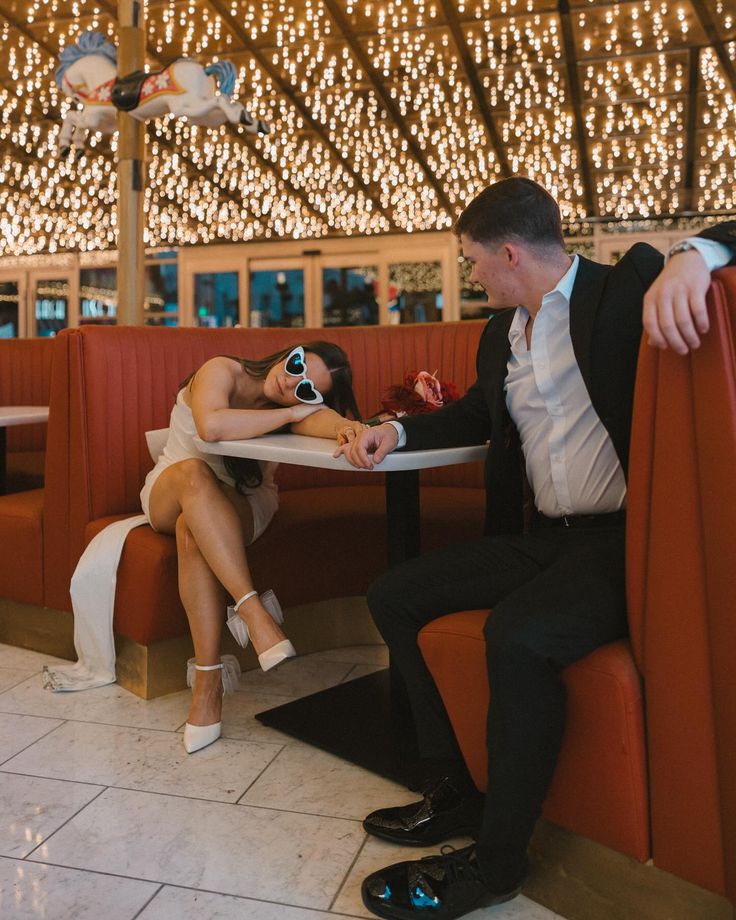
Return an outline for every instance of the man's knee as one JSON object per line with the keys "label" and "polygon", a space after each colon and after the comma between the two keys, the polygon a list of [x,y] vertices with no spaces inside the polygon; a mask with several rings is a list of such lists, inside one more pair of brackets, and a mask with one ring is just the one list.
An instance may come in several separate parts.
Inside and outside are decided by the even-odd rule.
{"label": "man's knee", "polygon": [[521,655],[536,655],[545,658],[549,656],[545,640],[546,630],[542,623],[529,616],[507,615],[500,611],[496,613],[491,613],[484,626],[484,635],[488,660],[506,660]]}
{"label": "man's knee", "polygon": [[384,620],[390,620],[392,611],[392,601],[396,598],[391,582],[391,575],[390,571],[375,579],[368,588],[366,598],[370,613],[379,628]]}

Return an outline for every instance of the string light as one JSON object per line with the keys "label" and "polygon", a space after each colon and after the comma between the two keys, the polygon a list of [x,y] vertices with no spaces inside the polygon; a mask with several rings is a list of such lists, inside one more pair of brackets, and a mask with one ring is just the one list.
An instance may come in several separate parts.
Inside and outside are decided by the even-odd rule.
{"label": "string light", "polygon": [[[402,125],[390,118],[372,81],[321,0],[227,0],[216,7],[207,0],[157,0],[146,10],[147,47],[163,61],[187,54],[204,63],[220,58],[232,59],[239,73],[235,93],[255,115],[271,123],[273,134],[252,142],[230,128],[207,130],[168,117],[148,126],[145,244],[151,248],[203,243],[447,229],[458,210],[502,171],[461,56],[439,0],[339,0],[352,35],[399,111]],[[568,14],[578,57],[577,72],[593,193],[601,215],[622,218],[672,213],[685,206],[690,47],[699,47],[694,209],[736,210],[736,95],[689,0],[646,0],[602,5],[591,0],[577,0]],[[53,76],[58,60],[44,49],[61,50],[91,28],[116,41],[116,24],[94,0],[30,0],[13,8],[22,29],[0,20],[0,255],[113,251],[116,244],[116,139],[92,136],[80,160],[62,160],[57,150],[61,121],[74,105],[58,91]],[[586,215],[586,197],[561,18],[548,0],[454,0],[460,28],[511,169],[541,181],[559,199],[565,221],[581,225]],[[277,72],[321,131],[320,135],[237,37],[244,34]],[[714,21],[725,37],[736,27],[736,0],[712,0]],[[407,140],[414,140],[451,207],[449,213]],[[726,54],[736,63],[736,41],[723,44]]]}

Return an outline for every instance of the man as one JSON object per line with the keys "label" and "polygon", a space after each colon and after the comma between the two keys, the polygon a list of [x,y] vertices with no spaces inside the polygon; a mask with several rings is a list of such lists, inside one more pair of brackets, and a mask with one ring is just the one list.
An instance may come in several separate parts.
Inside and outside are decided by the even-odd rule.
{"label": "man", "polygon": [[[462,399],[433,413],[369,428],[339,450],[357,467],[370,468],[395,448],[419,449],[491,442],[486,467],[487,511],[485,537],[438,551],[392,569],[369,588],[369,608],[408,687],[425,773],[422,801],[376,811],[363,822],[367,832],[395,843],[426,847],[466,833],[476,837],[477,845],[426,860],[402,862],[370,875],[363,884],[363,903],[378,916],[456,918],[478,907],[508,900],[520,891],[527,869],[526,850],[556,765],[564,728],[565,698],[560,670],[599,647],[625,635],[624,535],[627,467],[636,366],[643,321],[652,345],[686,354],[708,330],[705,296],[713,269],[730,261],[736,241],[736,222],[723,223],[674,248],[664,269],[662,256],[649,245],[637,244],[613,268],[566,254],[557,202],[535,182],[517,176],[491,185],[472,201],[454,227],[473,269],[470,279],[483,285],[494,312],[479,343],[476,381]],[[485,629],[491,703],[487,722],[488,778],[486,797],[477,792],[465,767],[444,706],[416,643],[419,630],[429,621],[454,610],[492,607]],[[534,499],[533,517],[524,533],[524,472]]]}

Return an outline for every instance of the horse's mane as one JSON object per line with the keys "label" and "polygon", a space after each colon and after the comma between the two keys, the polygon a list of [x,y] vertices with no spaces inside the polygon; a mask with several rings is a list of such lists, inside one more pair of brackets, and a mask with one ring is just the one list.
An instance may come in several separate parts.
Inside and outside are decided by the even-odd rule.
{"label": "horse's mane", "polygon": [[62,82],[67,69],[73,64],[82,58],[91,55],[105,56],[112,64],[117,64],[117,51],[114,45],[107,41],[102,33],[94,31],[87,31],[80,36],[76,44],[65,47],[59,56],[60,64],[55,73],[55,80],[61,90]]}

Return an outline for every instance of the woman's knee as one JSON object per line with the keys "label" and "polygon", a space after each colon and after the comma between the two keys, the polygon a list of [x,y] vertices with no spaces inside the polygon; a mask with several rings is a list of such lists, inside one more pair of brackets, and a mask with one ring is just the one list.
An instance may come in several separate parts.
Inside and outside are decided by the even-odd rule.
{"label": "woman's knee", "polygon": [[178,462],[174,468],[180,493],[184,495],[191,495],[200,493],[204,490],[217,485],[218,481],[214,473],[205,461],[198,458],[189,458]]}

